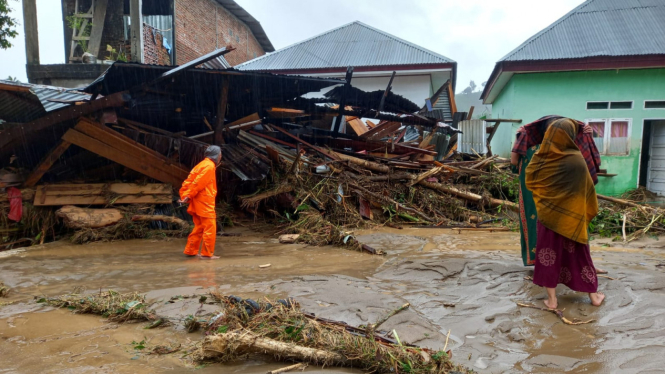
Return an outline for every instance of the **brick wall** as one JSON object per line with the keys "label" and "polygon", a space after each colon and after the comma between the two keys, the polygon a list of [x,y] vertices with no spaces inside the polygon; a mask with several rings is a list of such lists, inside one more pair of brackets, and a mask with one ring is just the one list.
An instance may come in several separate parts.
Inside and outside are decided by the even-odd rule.
{"label": "brick wall", "polygon": [[188,62],[214,50],[230,45],[237,49],[225,55],[226,60],[233,66],[252,59],[265,53],[247,26],[230,13],[214,0],[177,0],[176,5],[176,56],[178,65]]}
{"label": "brick wall", "polygon": [[163,36],[158,32],[153,33],[154,28],[151,25],[143,24],[144,44],[144,64],[171,65],[170,56],[163,44]]}

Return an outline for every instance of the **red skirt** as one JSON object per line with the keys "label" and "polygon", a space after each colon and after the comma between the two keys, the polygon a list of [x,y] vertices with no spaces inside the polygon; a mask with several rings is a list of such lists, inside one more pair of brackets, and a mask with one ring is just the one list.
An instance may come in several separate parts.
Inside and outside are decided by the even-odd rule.
{"label": "red skirt", "polygon": [[575,242],[547,228],[538,221],[537,228],[536,261],[534,270],[533,283],[541,287],[554,288],[560,283],[575,291],[593,293],[597,292],[598,281],[595,268],[591,260],[589,245]]}

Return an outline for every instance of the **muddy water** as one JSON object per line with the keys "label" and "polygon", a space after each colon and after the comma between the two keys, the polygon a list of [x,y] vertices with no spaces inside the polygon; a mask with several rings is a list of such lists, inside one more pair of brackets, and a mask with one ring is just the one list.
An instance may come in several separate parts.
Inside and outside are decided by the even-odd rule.
{"label": "muddy water", "polygon": [[[531,272],[520,264],[518,235],[506,232],[461,232],[439,229],[384,230],[358,233],[360,241],[390,254],[382,258],[339,249],[286,245],[253,233],[219,239],[220,261],[190,260],[179,255],[185,241],[130,241],[79,246],[63,242],[18,251],[0,252],[0,279],[15,290],[8,301],[26,301],[0,308],[0,347],[3,372],[185,372],[262,373],[282,365],[257,360],[231,365],[198,368],[181,354],[153,356],[135,350],[131,342],[146,340],[149,347],[159,344],[183,344],[200,339],[200,334],[170,328],[145,330],[141,324],[114,325],[96,316],[72,316],[69,311],[44,308],[29,301],[32,296],[63,294],[82,284],[89,290],[109,289],[146,292],[161,313],[178,317],[190,314],[214,314],[215,307],[200,308],[195,299],[165,306],[164,301],[174,295],[204,293],[208,287],[219,287],[223,293],[254,297],[267,295],[296,297],[307,311],[356,325],[369,323],[408,301],[413,307],[391,318],[381,327],[388,331],[396,330],[402,340],[437,349],[443,347],[449,330],[453,359],[481,372],[619,372],[626,373],[661,372],[665,364],[665,266],[664,243],[646,239],[626,248],[604,241],[592,247],[592,258],[616,280],[599,278],[600,288],[608,297],[601,308],[591,306],[586,295],[558,289],[560,306],[568,318],[596,319],[591,325],[568,326],[551,313],[517,307],[516,302],[543,303],[544,291],[523,278]],[[331,371],[309,368],[310,372],[355,372],[336,369]]]}

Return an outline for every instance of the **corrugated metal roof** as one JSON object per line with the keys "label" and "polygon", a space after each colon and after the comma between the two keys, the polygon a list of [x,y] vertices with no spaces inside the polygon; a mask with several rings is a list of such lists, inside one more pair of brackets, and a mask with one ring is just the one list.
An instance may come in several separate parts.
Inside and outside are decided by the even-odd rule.
{"label": "corrugated metal roof", "polygon": [[410,65],[444,63],[456,63],[453,60],[360,22],[355,21],[287,47],[236,66],[240,70],[288,70],[348,67],[398,65]]}
{"label": "corrugated metal roof", "polygon": [[579,58],[598,56],[619,56],[665,54],[665,0],[588,0],[545,29],[535,35],[498,61],[544,60]]}
{"label": "corrugated metal roof", "polygon": [[224,57],[225,56],[218,56],[218,57],[203,64],[198,66],[197,68],[209,69],[218,70],[223,70],[228,69],[232,67]]}
{"label": "corrugated metal roof", "polygon": [[9,122],[28,122],[38,118],[49,112],[71,105],[70,102],[89,100],[91,95],[83,92],[59,87],[40,85],[22,83],[4,80],[0,80],[0,119]]}

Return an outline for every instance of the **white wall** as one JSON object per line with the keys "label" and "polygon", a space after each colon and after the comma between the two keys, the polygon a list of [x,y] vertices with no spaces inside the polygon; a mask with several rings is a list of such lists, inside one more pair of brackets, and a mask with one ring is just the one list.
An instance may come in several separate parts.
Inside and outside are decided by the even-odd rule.
{"label": "white wall", "polygon": [[[393,79],[392,90],[394,94],[400,95],[410,100],[419,106],[425,105],[425,100],[431,96],[431,77],[428,73],[427,75],[397,76]],[[366,77],[354,77],[351,82],[354,87],[367,91],[385,90],[385,89],[391,77]]]}

